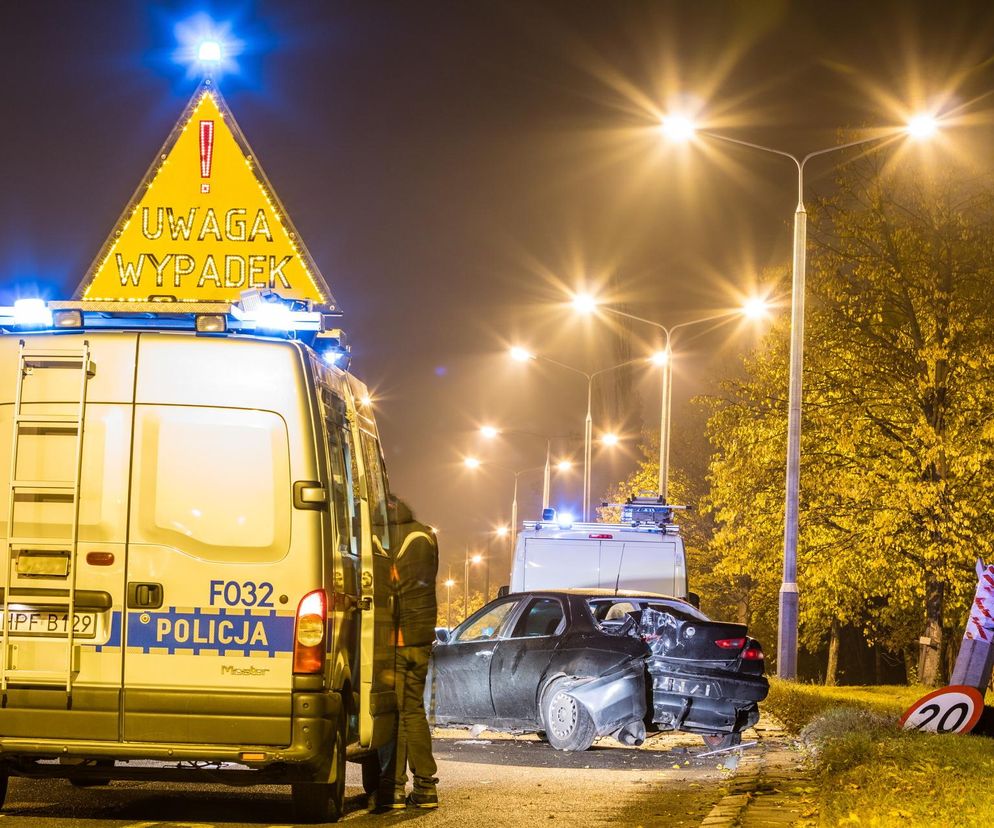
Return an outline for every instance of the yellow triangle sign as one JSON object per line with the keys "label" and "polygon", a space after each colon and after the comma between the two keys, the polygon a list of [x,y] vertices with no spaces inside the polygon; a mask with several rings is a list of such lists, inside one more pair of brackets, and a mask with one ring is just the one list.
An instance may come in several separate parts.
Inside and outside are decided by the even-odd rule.
{"label": "yellow triangle sign", "polygon": [[269,289],[286,299],[302,300],[329,310],[338,310],[332,295],[213,82],[208,78],[198,89],[81,284],[77,296],[85,301],[118,302],[176,301],[181,302],[237,301],[243,291]]}

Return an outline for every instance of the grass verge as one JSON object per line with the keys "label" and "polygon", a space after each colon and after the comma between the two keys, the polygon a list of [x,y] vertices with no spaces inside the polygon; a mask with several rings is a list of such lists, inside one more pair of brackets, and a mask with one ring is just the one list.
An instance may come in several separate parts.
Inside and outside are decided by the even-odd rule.
{"label": "grass verge", "polygon": [[764,708],[815,750],[819,788],[819,822],[826,826],[986,826],[994,826],[994,795],[987,780],[994,778],[994,739],[978,736],[938,735],[898,730],[897,719],[904,709],[927,692],[921,687],[850,687],[826,688],[775,681]]}

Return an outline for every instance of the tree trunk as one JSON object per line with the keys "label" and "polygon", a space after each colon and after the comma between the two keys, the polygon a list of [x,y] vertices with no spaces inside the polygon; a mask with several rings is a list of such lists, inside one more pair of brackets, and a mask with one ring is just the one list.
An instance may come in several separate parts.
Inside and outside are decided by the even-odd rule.
{"label": "tree trunk", "polygon": [[920,663],[919,680],[925,686],[937,687],[944,683],[944,641],[942,621],[944,600],[944,583],[935,575],[930,573],[926,577],[926,619],[924,637],[928,642],[922,641],[922,654]]}
{"label": "tree trunk", "polygon": [[833,619],[831,623],[830,630],[828,656],[825,681],[825,686],[836,686],[838,675],[838,663],[840,639],[840,625],[837,619]]}
{"label": "tree trunk", "polygon": [[881,646],[877,644],[873,647],[874,657],[874,664],[875,684],[879,686],[879,685],[883,684],[883,668]]}

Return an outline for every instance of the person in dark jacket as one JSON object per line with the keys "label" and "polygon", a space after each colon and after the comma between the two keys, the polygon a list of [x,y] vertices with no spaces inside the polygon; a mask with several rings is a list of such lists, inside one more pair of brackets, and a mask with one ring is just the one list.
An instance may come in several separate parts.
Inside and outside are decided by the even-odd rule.
{"label": "person in dark jacket", "polygon": [[[423,698],[437,615],[436,584],[438,565],[437,537],[429,527],[416,521],[408,505],[399,499],[392,502],[391,529],[396,531],[391,572],[396,604],[396,641],[395,688],[397,699],[397,728],[393,749],[384,764],[384,772],[375,801],[375,809],[402,808],[406,804],[426,808],[438,807],[436,764],[432,751],[431,738]],[[413,792],[405,798],[408,766],[413,776]]]}

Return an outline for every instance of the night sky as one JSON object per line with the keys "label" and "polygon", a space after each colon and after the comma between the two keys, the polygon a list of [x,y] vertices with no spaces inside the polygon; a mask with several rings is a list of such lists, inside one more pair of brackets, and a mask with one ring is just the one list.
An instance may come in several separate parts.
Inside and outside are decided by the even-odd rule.
{"label": "night sky", "polygon": [[[19,2],[0,2],[0,302],[37,291],[49,298],[69,298],[198,82],[175,60],[177,25],[203,11],[243,42],[237,70],[222,77],[220,88],[343,309],[354,352],[353,370],[373,388],[393,489],[411,502],[420,518],[439,527],[443,561],[460,579],[464,549],[485,543],[485,530],[509,518],[512,476],[498,470],[468,472],[460,464],[468,452],[517,469],[542,465],[544,441],[520,436],[482,447],[475,431],[484,422],[548,435],[581,434],[586,384],[566,371],[508,360],[507,347],[518,343],[590,372],[659,346],[652,328],[634,326],[630,336],[606,320],[577,320],[565,303],[571,290],[589,289],[641,316],[671,325],[726,309],[769,285],[771,269],[787,265],[797,182],[788,160],[709,144],[678,148],[663,144],[656,127],[663,111],[690,107],[713,130],[798,153],[834,145],[841,132],[891,126],[923,107],[957,116],[934,151],[988,161],[994,100],[994,8],[989,3],[589,2],[285,2],[257,3]],[[626,433],[620,450],[595,449],[594,499],[633,467],[638,430],[658,423],[659,369],[613,373],[598,389],[594,433],[617,427]],[[686,402],[730,370],[763,329],[733,324],[675,340],[674,433],[702,427]],[[830,191],[838,155],[811,165],[807,200]],[[554,483],[554,503],[579,508],[581,475],[578,470]],[[540,473],[522,476],[521,518],[537,516]],[[506,562],[495,560],[491,586],[506,582]],[[575,440],[560,443],[557,455],[583,456]]]}

